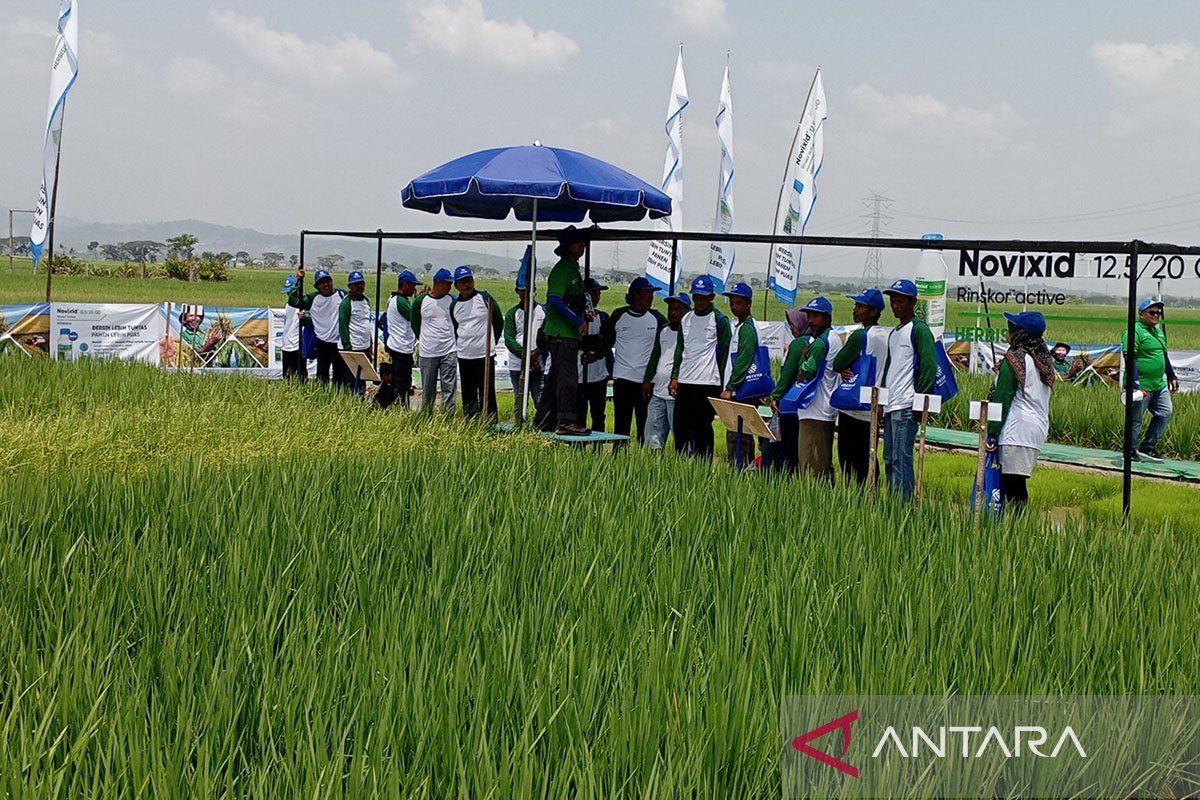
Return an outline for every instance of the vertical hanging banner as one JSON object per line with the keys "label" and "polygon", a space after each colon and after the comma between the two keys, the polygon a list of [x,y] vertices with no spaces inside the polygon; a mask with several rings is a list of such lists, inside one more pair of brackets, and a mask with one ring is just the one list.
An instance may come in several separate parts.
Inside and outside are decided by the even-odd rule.
{"label": "vertical hanging banner", "polygon": [[[680,46],[668,107],[666,124],[667,144],[661,190],[672,198],[672,214],[654,222],[654,229],[658,231],[682,231],[682,199],[683,163],[682,159],[683,113],[689,102],[682,57],[682,44]],[[672,241],[666,240],[650,242],[645,274],[648,280],[662,293],[670,292]],[[682,263],[682,245],[676,245],[676,258],[677,266]]]}
{"label": "vertical hanging banner", "polygon": [[78,73],[78,31],[77,0],[60,0],[60,7],[53,61],[49,102],[43,150],[42,169],[43,176],[30,236],[33,262],[36,267],[49,233],[54,195],[56,190],[57,168],[66,95],[73,85]]}
{"label": "vertical hanging banner", "polygon": [[[714,232],[725,234],[732,232],[734,221],[733,182],[734,172],[733,135],[733,114],[729,68],[727,64],[725,70],[716,118],[717,132],[721,150],[721,160],[716,213],[714,219]],[[707,271],[718,293],[723,292],[735,265],[735,245],[729,242],[713,242],[710,246],[709,260]]]}
{"label": "vertical hanging banner", "polygon": [[[818,69],[808,96],[789,157],[789,181],[785,182],[784,190],[789,193],[786,208],[780,202],[775,223],[775,231],[790,235],[803,235],[817,197],[815,183],[823,162],[823,125],[827,115],[827,104],[820,69]],[[789,244],[780,244],[773,247],[770,286],[780,301],[790,305],[795,302],[802,246]]]}

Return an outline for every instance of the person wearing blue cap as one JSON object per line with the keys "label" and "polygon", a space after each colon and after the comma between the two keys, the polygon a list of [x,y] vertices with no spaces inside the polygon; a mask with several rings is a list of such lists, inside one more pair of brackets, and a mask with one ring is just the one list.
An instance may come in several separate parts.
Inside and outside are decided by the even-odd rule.
{"label": "person wearing blue cap", "polygon": [[296,287],[297,279],[295,275],[288,275],[281,291],[289,296],[284,309],[283,331],[280,340],[282,375],[284,379],[294,378],[300,381],[307,380],[307,364],[301,353],[301,313],[299,307],[292,301],[291,296]]}
{"label": "person wearing blue cap", "polygon": [[673,365],[673,355],[682,319],[692,305],[688,293],[680,292],[665,299],[668,308],[667,323],[657,334],[644,375],[643,392],[648,398],[646,425],[646,442],[651,450],[660,450],[665,447],[667,437],[674,429],[674,413],[675,401],[669,390]]}
{"label": "person wearing blue cap", "polygon": [[[721,395],[722,399],[733,400],[749,374],[759,345],[759,339],[757,325],[751,313],[753,296],[752,288],[746,282],[734,282],[721,294],[729,299],[730,313],[736,318],[732,328],[731,340],[736,342],[736,356],[728,380]],[[755,458],[755,438],[748,433],[741,436],[744,463],[751,464]],[[726,430],[727,458],[732,463],[736,456],[738,436],[736,432]]]}
{"label": "person wearing blue cap", "polygon": [[[312,325],[316,340],[316,378],[327,385],[332,379],[337,380],[341,375],[343,362],[338,354],[340,345],[339,322],[340,306],[345,293],[334,288],[332,276],[327,269],[317,269],[314,282],[315,290],[301,297],[298,284],[289,294],[289,302],[302,312],[302,325]],[[299,281],[306,275],[302,265],[295,273]]]}
{"label": "person wearing blue cap", "polygon": [[560,259],[552,269],[547,280],[547,308],[544,329],[550,355],[550,369],[547,379],[548,393],[544,392],[542,405],[538,410],[538,426],[543,429],[552,429],[561,435],[587,435],[590,431],[577,421],[579,344],[591,318],[586,308],[587,302],[579,262],[587,248],[587,235],[573,226],[569,226],[558,233],[558,245],[554,252]]}
{"label": "person wearing blue cap", "polygon": [[[1143,392],[1143,398],[1135,402],[1133,440],[1136,447],[1134,459],[1161,462],[1156,446],[1173,414],[1172,394],[1179,390],[1179,382],[1170,362],[1165,327],[1162,323],[1164,303],[1159,299],[1145,298],[1139,304],[1139,318],[1135,325],[1133,346],[1135,362],[1134,386]],[[1151,414],[1151,421],[1139,445],[1139,437],[1147,409]],[[1127,354],[1129,345],[1127,334],[1122,334],[1122,352]]]}
{"label": "person wearing blue cap", "polygon": [[912,410],[916,393],[927,394],[933,391],[937,374],[937,359],[933,335],[925,321],[915,316],[918,291],[912,280],[902,279],[895,282],[885,291],[898,324],[889,332],[887,359],[884,366],[883,387],[888,389],[888,400],[883,409],[885,473],[889,489],[897,492],[907,501],[916,491],[913,454],[921,413]]}
{"label": "person wearing blue cap", "polygon": [[834,477],[832,458],[836,413],[830,402],[832,394],[841,378],[832,365],[841,349],[841,339],[832,329],[832,305],[826,297],[818,296],[809,301],[803,308],[807,315],[809,325],[810,343],[798,370],[798,381],[805,382],[815,379],[819,381],[816,393],[807,407],[798,409],[799,429],[799,459],[798,470],[800,474],[810,474],[829,481]]}
{"label": "person wearing blue cap", "polygon": [[[505,346],[511,358],[509,362],[509,375],[518,407],[523,396],[521,378],[525,355],[526,319],[528,267],[532,247],[527,245],[514,287],[519,302],[506,311],[503,322],[503,333]],[[543,364],[536,347],[538,332],[542,329],[545,318],[545,308],[541,303],[534,303],[532,321],[529,327],[535,346],[530,354],[529,379],[529,395],[535,409],[540,405],[543,385]]]}
{"label": "person wearing blue cap", "polygon": [[[341,349],[345,351],[353,351],[370,355],[373,345],[371,311],[370,301],[365,297],[365,278],[362,271],[351,271],[348,277],[348,292],[339,305],[339,334]],[[356,377],[340,358],[341,363],[337,374],[341,377],[339,383],[345,387],[351,386],[355,381]]]}
{"label": "person wearing blue cap", "polygon": [[713,423],[715,412],[709,400],[720,395],[724,384],[732,333],[728,318],[714,307],[715,289],[710,277],[702,275],[694,279],[691,286],[693,308],[682,318],[675,346],[670,392],[675,399],[674,420],[675,447],[677,452],[687,453],[712,460],[714,446]]}
{"label": "person wearing blue cap", "polygon": [[388,301],[383,319],[386,323],[385,349],[392,365],[392,383],[395,396],[405,410],[410,407],[416,338],[412,325],[412,303],[417,291],[417,287],[423,285],[412,271],[405,269],[397,277],[397,290]]}
{"label": "person wearing blue cap", "polygon": [[588,296],[587,310],[591,312],[584,332],[581,336],[578,371],[579,389],[577,395],[577,418],[581,424],[586,423],[590,414],[590,430],[606,431],[607,387],[611,372],[612,354],[604,339],[603,328],[610,317],[607,313],[599,309],[602,292],[609,288],[592,277],[585,279],[585,290]]}
{"label": "person wearing blue cap", "polygon": [[1002,404],[1001,420],[989,420],[988,451],[999,451],[1002,496],[1006,507],[1018,514],[1023,510],[1028,500],[1027,482],[1033,471],[1038,455],[1048,436],[1051,393],[1056,377],[1052,356],[1043,338],[1047,323],[1042,313],[1037,311],[1024,311],[1020,313],[1007,313],[1009,347],[1001,363],[988,400]]}
{"label": "person wearing blue cap", "polygon": [[[855,303],[853,314],[854,321],[861,327],[851,332],[833,362],[833,369],[840,374],[843,380],[851,380],[855,377],[852,369],[859,356],[865,353],[874,356],[876,365],[875,386],[881,386],[888,350],[888,330],[878,324],[885,305],[883,294],[877,289],[869,288],[856,295],[848,295]],[[871,458],[875,457],[870,436],[870,417],[872,410],[839,410],[837,424],[837,446],[839,467],[844,480],[854,479],[859,485],[865,485],[868,478]]]}
{"label": "person wearing blue cap", "polygon": [[502,336],[503,320],[499,307],[487,292],[476,290],[473,269],[469,266],[458,266],[454,273],[455,287],[459,292],[450,305],[450,316],[457,339],[457,354],[464,416],[468,418],[478,417],[485,412],[494,422],[499,417],[495,389],[494,360],[495,346]]}
{"label": "person wearing blue cap", "polygon": [[434,275],[432,287],[417,298],[412,307],[412,327],[418,342],[418,355],[422,386],[422,412],[432,413],[439,384],[442,394],[442,410],[448,414],[453,413],[457,403],[457,343],[453,324],[450,317],[452,274],[448,269],[441,268]]}
{"label": "person wearing blue cap", "polygon": [[625,298],[626,304],[618,308],[607,318],[602,331],[605,347],[612,352],[614,433],[629,436],[636,419],[638,443],[644,443],[646,435],[647,415],[652,390],[647,390],[647,369],[660,333],[667,325],[666,317],[652,307],[654,296],[654,287],[645,276],[638,276],[630,284]]}
{"label": "person wearing blue cap", "polygon": [[784,315],[793,339],[785,348],[785,354],[776,386],[769,399],[778,428],[778,440],[765,444],[762,462],[764,469],[780,471],[788,475],[796,474],[799,464],[799,419],[794,413],[782,414],[780,408],[781,398],[797,383],[801,363],[806,355],[811,340],[808,314],[801,308],[791,308]]}

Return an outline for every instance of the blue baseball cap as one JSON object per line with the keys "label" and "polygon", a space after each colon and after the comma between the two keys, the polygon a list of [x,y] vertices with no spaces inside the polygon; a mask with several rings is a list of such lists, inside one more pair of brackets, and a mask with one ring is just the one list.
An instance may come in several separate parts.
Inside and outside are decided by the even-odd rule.
{"label": "blue baseball cap", "polygon": [[685,307],[690,308],[692,304],[689,295],[684,292],[679,292],[673,295],[670,295],[665,298],[665,302],[669,303],[672,302],[677,302],[682,303]]}
{"label": "blue baseball cap", "polygon": [[753,290],[746,282],[735,282],[726,289],[722,294],[728,297],[741,297],[747,299],[752,299],[753,295]]}
{"label": "blue baseball cap", "polygon": [[882,310],[885,306],[883,295],[878,289],[873,288],[869,288],[856,295],[846,295],[855,302],[877,310]]}
{"label": "blue baseball cap", "polygon": [[405,269],[398,274],[398,284],[410,283],[416,285],[424,285],[411,270]]}
{"label": "blue baseball cap", "polygon": [[297,281],[296,275],[288,275],[286,278],[281,291],[284,293],[290,293],[295,288]]}
{"label": "blue baseball cap", "polygon": [[453,279],[456,283],[459,280],[467,278],[473,278],[474,274],[473,269],[467,265],[462,265],[455,268],[453,275]]}
{"label": "blue baseball cap", "polygon": [[715,290],[711,279],[707,275],[702,275],[695,278],[691,285],[691,293],[694,295],[715,295]]}
{"label": "blue baseball cap", "polygon": [[1161,299],[1156,299],[1148,297],[1140,301],[1138,308],[1138,312],[1145,312],[1149,307],[1158,306],[1161,308],[1165,308],[1164,303]]}
{"label": "blue baseball cap", "polygon": [[435,283],[442,282],[453,282],[453,276],[449,269],[441,268],[435,273],[434,280]]}
{"label": "blue baseball cap", "polygon": [[916,298],[918,295],[917,287],[913,281],[906,279],[901,279],[894,282],[889,289],[883,290],[883,294],[892,295],[898,295]]}
{"label": "blue baseball cap", "polygon": [[1046,321],[1042,312],[1036,311],[1024,311],[1017,313],[1004,312],[1004,316],[1008,321],[1024,331],[1033,335],[1040,335],[1044,333],[1046,329]]}
{"label": "blue baseball cap", "polygon": [[817,296],[810,300],[802,309],[807,312],[812,312],[823,313],[831,316],[833,309],[831,302],[826,298],[822,296]]}
{"label": "blue baseball cap", "polygon": [[349,273],[347,282],[349,286],[356,283],[365,283],[365,279],[363,273],[360,271],[356,270]]}
{"label": "blue baseball cap", "polygon": [[606,290],[610,287],[601,283],[594,278],[590,277],[585,280],[585,290],[591,291],[592,290]]}
{"label": "blue baseball cap", "polygon": [[314,283],[317,283],[325,279],[331,279],[331,273],[326,269],[318,269],[315,275],[314,279]]}
{"label": "blue baseball cap", "polygon": [[650,281],[644,276],[637,276],[631,282],[628,291],[632,293],[654,288]]}

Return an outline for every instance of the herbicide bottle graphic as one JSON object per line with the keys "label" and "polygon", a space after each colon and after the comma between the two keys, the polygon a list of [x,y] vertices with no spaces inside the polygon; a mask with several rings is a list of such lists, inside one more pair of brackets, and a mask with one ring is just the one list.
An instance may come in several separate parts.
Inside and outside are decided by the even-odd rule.
{"label": "herbicide bottle graphic", "polygon": [[56,346],[56,359],[60,361],[74,361],[76,357],[76,351],[74,345],[72,331],[68,328],[60,328]]}
{"label": "herbicide bottle graphic", "polygon": [[[916,314],[928,324],[935,340],[941,339],[945,329],[948,268],[940,250],[934,249],[926,249],[921,251],[920,259],[917,266],[915,283],[918,291]],[[939,233],[931,233],[921,236],[924,241],[941,241],[944,237]]]}

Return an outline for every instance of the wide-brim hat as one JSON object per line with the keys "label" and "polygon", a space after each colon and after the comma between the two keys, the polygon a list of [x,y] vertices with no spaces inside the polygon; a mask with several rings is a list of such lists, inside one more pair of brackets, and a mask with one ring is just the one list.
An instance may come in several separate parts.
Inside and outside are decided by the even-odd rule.
{"label": "wide-brim hat", "polygon": [[589,240],[586,232],[577,228],[573,225],[571,225],[559,231],[556,236],[558,244],[554,250],[555,254],[561,257],[565,254],[568,245],[578,242],[585,242]]}

